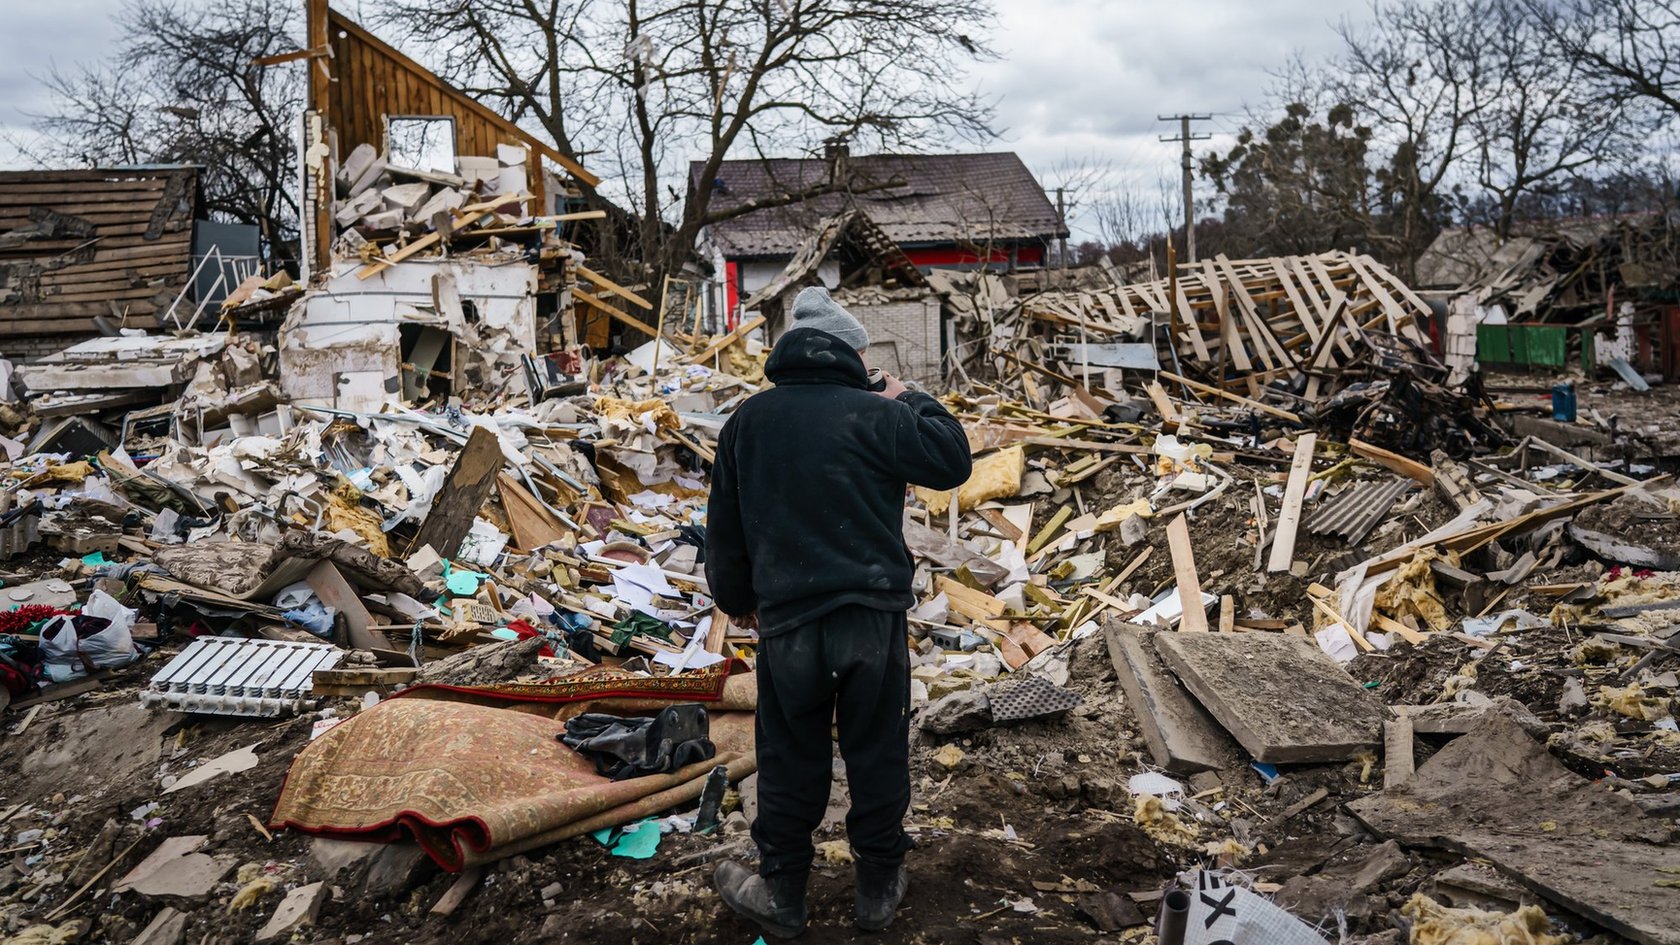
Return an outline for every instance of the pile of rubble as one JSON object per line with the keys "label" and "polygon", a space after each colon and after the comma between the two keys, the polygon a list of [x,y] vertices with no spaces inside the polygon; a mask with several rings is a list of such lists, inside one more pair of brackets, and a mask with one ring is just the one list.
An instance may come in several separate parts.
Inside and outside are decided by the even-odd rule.
{"label": "pile of rubble", "polygon": [[[1158,283],[1028,297],[968,296],[991,341],[946,401],[968,430],[976,471],[958,491],[915,493],[905,524],[920,600],[911,617],[917,779],[911,825],[921,848],[903,934],[993,942],[1111,934],[1130,942],[1186,921],[1233,941],[1444,942],[1483,928],[1489,941],[1675,942],[1674,816],[1680,812],[1680,621],[1680,492],[1654,463],[1514,432],[1513,416],[1547,411],[1453,384],[1409,327],[1414,301],[1369,259],[1333,254],[1306,260],[1212,264]],[[685,335],[555,374],[488,354],[495,381],[450,391],[385,389],[372,410],[288,396],[286,343],[246,334],[103,339],[23,370],[0,423],[0,650],[9,700],[2,824],[13,857],[0,880],[7,935],[168,942],[226,927],[265,941],[306,934],[408,939],[431,923],[469,921],[516,935],[751,941],[705,888],[704,864],[742,851],[755,799],[750,744],[737,744],[756,638],[711,604],[702,568],[709,461],[729,412],[763,386],[760,319],[722,337]],[[495,196],[371,163],[343,187],[340,282],[379,267],[427,236],[402,232],[442,198],[458,252],[564,252],[563,279],[584,268],[550,231],[513,244]],[[581,692],[633,714],[682,693],[713,708],[708,759],[667,773],[612,782],[555,740]],[[105,404],[107,421],[61,413],[56,391],[95,392],[75,379],[125,370],[184,386],[175,402]],[[335,752],[411,786],[384,798],[404,815],[367,825],[330,806],[354,777]],[[527,826],[465,816],[421,786],[440,769],[469,800],[527,777],[565,795],[499,797]],[[842,926],[846,850],[834,815],[824,825],[815,927]],[[641,297],[590,272],[597,304]],[[446,722],[476,733],[429,750],[420,741]]]}

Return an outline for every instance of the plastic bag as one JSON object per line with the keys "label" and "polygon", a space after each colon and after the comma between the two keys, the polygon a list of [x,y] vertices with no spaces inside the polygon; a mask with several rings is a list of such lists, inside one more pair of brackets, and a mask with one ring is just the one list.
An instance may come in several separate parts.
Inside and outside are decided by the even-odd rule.
{"label": "plastic bag", "polygon": [[40,630],[40,645],[44,660],[44,671],[53,682],[63,682],[83,677],[92,669],[124,667],[138,661],[142,655],[134,645],[132,631],[137,619],[137,612],[124,606],[103,591],[95,590],[79,614],[57,617]]}

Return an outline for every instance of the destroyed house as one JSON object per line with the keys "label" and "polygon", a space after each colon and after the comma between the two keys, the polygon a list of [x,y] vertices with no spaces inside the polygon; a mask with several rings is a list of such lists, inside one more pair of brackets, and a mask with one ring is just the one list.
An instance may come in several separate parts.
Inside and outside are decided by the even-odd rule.
{"label": "destroyed house", "polygon": [[283,392],[293,401],[365,412],[393,399],[415,402],[472,390],[492,393],[520,375],[524,356],[576,342],[579,327],[572,316],[570,227],[592,213],[564,213],[578,195],[573,180],[594,184],[599,179],[549,145],[458,89],[319,0],[308,7],[309,48],[289,55],[309,62],[310,108],[305,120],[303,241],[310,264],[309,291],[293,306],[279,334]]}
{"label": "destroyed house", "polygon": [[[712,210],[723,212],[751,201],[775,202],[839,179],[847,184],[842,190],[781,206],[771,206],[708,225],[700,244],[724,282],[724,301],[728,311],[775,279],[824,222],[847,210],[858,210],[917,267],[1013,269],[1042,266],[1050,243],[1068,232],[1042,187],[1015,153],[850,156],[841,149],[833,149],[826,159],[725,160],[710,180],[702,180],[703,163],[690,164],[690,185],[695,193],[710,188]],[[832,289],[845,274],[839,259],[823,260],[818,274]]]}
{"label": "destroyed house", "polygon": [[100,333],[96,316],[113,326],[129,323],[149,329],[186,293],[194,272],[200,185],[195,167],[162,166],[145,168],[17,171],[0,172],[0,349],[10,358],[29,361]]}
{"label": "destroyed house", "polygon": [[1448,364],[1463,369],[1473,362],[1557,368],[1578,362],[1589,373],[1600,368],[1680,378],[1680,308],[1673,305],[1675,260],[1671,227],[1663,215],[1652,212],[1540,221],[1522,225],[1503,240],[1489,227],[1445,229],[1416,262],[1419,286],[1446,312],[1438,333]]}

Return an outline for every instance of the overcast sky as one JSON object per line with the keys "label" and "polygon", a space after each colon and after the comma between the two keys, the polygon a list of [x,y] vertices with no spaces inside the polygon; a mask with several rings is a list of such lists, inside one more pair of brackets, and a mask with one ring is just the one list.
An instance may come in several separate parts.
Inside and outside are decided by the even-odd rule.
{"label": "overcast sky", "polygon": [[[1367,0],[1191,0],[1168,4],[1149,0],[997,0],[1001,26],[992,39],[1003,60],[978,66],[972,77],[983,91],[997,97],[1004,138],[991,148],[1017,150],[1048,188],[1056,185],[1059,170],[1075,164],[1111,167],[1116,185],[1143,189],[1153,197],[1161,180],[1177,186],[1177,145],[1158,143],[1157,136],[1178,130],[1156,120],[1157,115],[1186,111],[1215,115],[1197,129],[1227,134],[1241,125],[1246,107],[1261,100],[1272,71],[1298,49],[1311,60],[1333,53],[1339,41],[1331,27],[1341,17],[1364,18]],[[98,61],[118,38],[111,19],[122,0],[53,0],[47,3],[0,0],[6,8],[6,28],[0,31],[0,134],[27,136],[31,114],[47,110],[49,103],[38,77],[53,66]],[[0,167],[27,166],[17,151],[0,143]],[[340,0],[341,6],[354,16],[358,0]],[[1088,236],[1091,222],[1076,219],[1076,229]]]}

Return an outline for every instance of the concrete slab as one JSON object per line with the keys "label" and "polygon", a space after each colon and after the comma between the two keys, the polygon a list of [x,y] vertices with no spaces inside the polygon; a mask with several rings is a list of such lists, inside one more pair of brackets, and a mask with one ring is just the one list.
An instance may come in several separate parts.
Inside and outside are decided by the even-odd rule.
{"label": "concrete slab", "polygon": [[371,861],[364,890],[367,894],[381,896],[402,893],[420,884],[426,874],[431,860],[416,842],[399,842],[385,845]]}
{"label": "concrete slab", "polygon": [[119,881],[114,889],[118,893],[130,891],[149,897],[167,897],[197,900],[207,898],[218,884],[238,865],[235,857],[220,858],[197,852],[209,839],[202,835],[169,838]]}
{"label": "concrete slab", "polygon": [[[309,857],[326,880],[337,880],[344,871],[349,870],[352,877],[357,877],[384,848],[384,844],[319,837],[311,838]],[[353,878],[346,885],[354,885]]]}
{"label": "concrete slab", "polygon": [[1634,801],[1610,792],[1565,768],[1513,720],[1495,713],[1471,733],[1455,740],[1431,757],[1406,784],[1348,803],[1348,810],[1374,832],[1409,845],[1438,847],[1487,860],[1500,872],[1551,903],[1642,945],[1680,945],[1680,928],[1674,922],[1680,891],[1655,888],[1652,881],[1677,860],[1670,829],[1663,821],[1646,815]]}
{"label": "concrete slab", "polygon": [[1387,711],[1377,697],[1357,684],[1341,667],[1305,638],[1280,633],[1192,634],[1166,632],[1154,636],[1155,649],[1194,697],[1256,760],[1268,763],[1310,763],[1344,761],[1380,744]]}
{"label": "concrete slab", "polygon": [[324,882],[318,882],[291,890],[262,929],[258,932],[255,940],[261,942],[290,937],[292,932],[306,925],[313,924],[329,894],[329,889]]}
{"label": "concrete slab", "polygon": [[184,938],[187,916],[172,907],[165,907],[156,914],[148,925],[128,945],[181,945]]}
{"label": "concrete slab", "polygon": [[1223,768],[1238,761],[1237,746],[1201,705],[1190,696],[1168,670],[1150,642],[1159,631],[1111,620],[1104,626],[1109,652],[1122,688],[1155,762],[1171,773],[1186,774]]}

